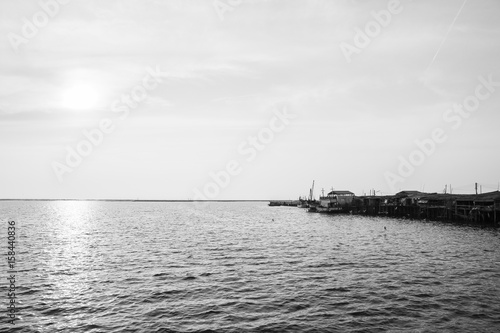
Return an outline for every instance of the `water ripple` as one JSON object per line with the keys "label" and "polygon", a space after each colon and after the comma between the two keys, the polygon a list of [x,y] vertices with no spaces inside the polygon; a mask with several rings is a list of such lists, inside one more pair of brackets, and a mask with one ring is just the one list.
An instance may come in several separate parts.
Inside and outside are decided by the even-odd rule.
{"label": "water ripple", "polygon": [[[404,331],[495,332],[500,326],[500,239],[498,230],[431,222],[346,216],[327,216],[289,207],[268,207],[263,203],[211,203],[201,209],[189,203],[49,202],[1,202],[0,209],[1,216],[19,216],[19,264],[17,278],[20,319],[12,330],[4,321],[0,325],[0,331],[29,332],[396,332]],[[6,287],[1,285],[0,293],[5,295]]]}

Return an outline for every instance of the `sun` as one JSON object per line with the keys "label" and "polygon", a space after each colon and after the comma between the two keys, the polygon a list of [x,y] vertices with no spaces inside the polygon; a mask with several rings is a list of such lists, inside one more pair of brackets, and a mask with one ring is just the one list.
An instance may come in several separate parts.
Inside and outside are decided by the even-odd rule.
{"label": "sun", "polygon": [[89,84],[77,84],[69,88],[64,91],[62,97],[62,105],[66,108],[76,110],[86,110],[91,109],[97,106],[99,99],[100,94],[96,87]]}

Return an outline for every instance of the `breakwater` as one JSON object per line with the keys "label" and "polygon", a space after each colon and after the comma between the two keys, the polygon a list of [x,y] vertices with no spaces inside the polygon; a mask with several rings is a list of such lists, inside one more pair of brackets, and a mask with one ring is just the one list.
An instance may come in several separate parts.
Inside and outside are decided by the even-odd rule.
{"label": "breakwater", "polygon": [[[500,223],[500,192],[496,191],[482,194],[448,194],[426,193],[414,191],[403,191],[394,195],[384,196],[354,196],[347,202],[343,201],[341,196],[334,195],[327,197],[322,197],[320,201],[298,201],[297,207],[307,207],[310,212],[337,214],[354,214],[376,216],[386,216],[390,217],[458,222],[492,226],[498,227]],[[269,206],[279,206],[281,202],[271,201]],[[280,201],[288,206],[292,205],[293,201]],[[327,198],[327,204],[324,203]]]}

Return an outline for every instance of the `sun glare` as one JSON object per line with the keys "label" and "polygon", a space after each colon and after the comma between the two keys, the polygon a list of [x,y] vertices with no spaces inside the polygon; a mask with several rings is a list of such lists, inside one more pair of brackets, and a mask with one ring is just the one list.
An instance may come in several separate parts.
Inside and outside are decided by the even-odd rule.
{"label": "sun glare", "polygon": [[99,94],[98,90],[94,87],[90,85],[86,84],[79,84],[69,88],[63,93],[62,102],[63,106],[70,109],[77,110],[85,110],[90,109],[97,106],[99,98]]}

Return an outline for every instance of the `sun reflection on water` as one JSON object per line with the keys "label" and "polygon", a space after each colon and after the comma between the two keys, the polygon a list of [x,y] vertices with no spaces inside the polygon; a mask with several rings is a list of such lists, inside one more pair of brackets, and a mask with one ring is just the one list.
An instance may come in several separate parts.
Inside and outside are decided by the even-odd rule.
{"label": "sun reflection on water", "polygon": [[63,310],[70,301],[74,307],[75,300],[85,306],[86,295],[92,288],[93,274],[92,266],[94,262],[94,235],[96,228],[95,213],[100,203],[84,201],[61,201],[53,203],[54,219],[51,223],[50,233],[54,244],[47,244],[49,249],[48,270],[53,273],[49,276],[49,282],[55,292],[46,296],[48,301],[59,303],[59,307]]}

